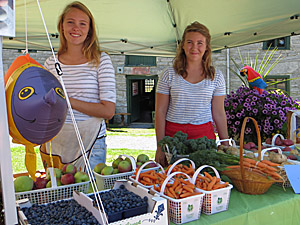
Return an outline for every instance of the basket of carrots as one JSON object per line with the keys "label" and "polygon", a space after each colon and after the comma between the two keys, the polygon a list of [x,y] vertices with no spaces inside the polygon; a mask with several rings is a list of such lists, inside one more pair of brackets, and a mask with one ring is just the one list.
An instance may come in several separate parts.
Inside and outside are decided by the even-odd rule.
{"label": "basket of carrots", "polygon": [[[265,192],[269,189],[273,183],[279,182],[283,182],[282,177],[277,173],[279,169],[270,162],[271,161],[265,160],[260,161],[261,157],[261,138],[259,129],[256,120],[251,117],[245,117],[242,126],[241,130],[240,143],[240,160],[239,165],[235,166],[228,166],[222,173],[229,177],[236,189],[241,192],[247,194],[253,194],[253,195],[266,193]],[[245,126],[249,119],[253,121],[256,131],[258,143],[258,160],[243,157],[243,145]]]}
{"label": "basket of carrots", "polygon": [[[224,211],[228,209],[229,202],[231,190],[233,186],[227,182],[221,181],[220,176],[218,172],[214,167],[207,165],[203,165],[196,170],[194,175],[192,179],[192,183],[194,183],[197,190],[204,193],[204,196],[202,208],[202,212],[208,215]],[[207,167],[212,169],[215,174],[215,176],[210,175],[206,170],[203,174],[200,174],[201,171]]]}
{"label": "basket of carrots", "polygon": [[[139,168],[138,167],[136,171],[131,177],[130,175],[129,180],[146,188],[149,189],[155,185],[159,184],[158,185],[163,183],[167,176],[164,169],[159,163],[153,161],[149,161],[145,163]],[[152,164],[150,163],[154,163],[158,166],[157,167],[151,168],[145,171],[143,170],[148,164]],[[159,170],[160,168],[160,172]]]}
{"label": "basket of carrots", "polygon": [[161,185],[155,185],[153,188],[154,191],[158,193],[163,197],[167,199],[168,203],[168,207],[170,219],[173,223],[177,224],[181,224],[189,222],[194,220],[198,220],[200,218],[204,193],[196,189],[194,184],[192,182],[192,178],[186,174],[182,172],[174,172],[169,175],[164,181]]}

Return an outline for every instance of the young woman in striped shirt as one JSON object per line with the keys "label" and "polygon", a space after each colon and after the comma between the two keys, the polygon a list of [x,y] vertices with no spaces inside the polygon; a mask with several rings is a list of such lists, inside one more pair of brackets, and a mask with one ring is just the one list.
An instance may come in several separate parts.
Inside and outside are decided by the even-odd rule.
{"label": "young woman in striped shirt", "polygon": [[[188,139],[195,139],[205,136],[210,139],[216,139],[212,123],[214,120],[220,139],[228,138],[227,124],[224,106],[225,92],[225,81],[221,72],[215,70],[211,63],[211,55],[210,38],[209,30],[203,25],[197,22],[195,22],[185,28],[182,39],[178,47],[176,56],[172,67],[165,70],[159,80],[157,88],[156,101],[155,120],[156,138],[158,143],[164,136],[173,136],[178,130],[188,134]],[[155,160],[165,166],[167,162],[164,154],[158,145],[157,148]]]}
{"label": "young woman in striped shirt", "polygon": [[[115,84],[115,72],[110,58],[105,52],[101,52],[98,42],[98,38],[96,32],[94,19],[88,8],[80,2],[73,2],[66,6],[59,19],[57,27],[60,34],[60,46],[57,54],[60,65],[63,72],[63,79],[74,113],[76,121],[84,121],[94,117],[106,119],[111,119],[115,112],[116,93]],[[101,130],[93,148],[89,159],[92,170],[98,163],[106,161],[106,142],[105,144],[106,125],[103,119]],[[47,58],[45,63],[45,67],[54,74],[56,74],[54,56]],[[65,123],[72,123],[69,112]]]}

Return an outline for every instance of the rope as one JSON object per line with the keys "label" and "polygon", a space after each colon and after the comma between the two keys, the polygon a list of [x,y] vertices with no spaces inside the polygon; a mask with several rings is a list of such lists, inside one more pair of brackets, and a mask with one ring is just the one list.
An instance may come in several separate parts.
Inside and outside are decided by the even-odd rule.
{"label": "rope", "polygon": [[108,220],[106,216],[105,215],[104,207],[96,184],[95,179],[93,179],[92,172],[86,153],[85,149],[75,118],[69,99],[62,77],[63,73],[60,67],[60,65],[57,59],[53,49],[49,34],[47,28],[40,5],[39,0],[37,0],[37,2],[42,19],[43,23],[47,36],[51,49],[55,62],[55,66],[57,73],[59,76],[63,90],[64,91],[67,103],[71,117],[74,127],[79,144],[81,152],[82,153],[85,164],[87,167],[87,173],[92,184],[92,187],[99,212],[103,223],[108,224]]}

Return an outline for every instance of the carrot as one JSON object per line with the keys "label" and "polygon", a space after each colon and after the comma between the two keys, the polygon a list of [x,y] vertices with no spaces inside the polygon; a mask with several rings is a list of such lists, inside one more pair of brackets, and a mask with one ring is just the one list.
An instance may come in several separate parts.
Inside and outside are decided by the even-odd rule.
{"label": "carrot", "polygon": [[180,178],[180,180],[182,183],[187,185],[191,184],[194,185],[189,181],[187,181],[182,178]]}
{"label": "carrot", "polygon": [[147,177],[143,177],[142,179],[147,182],[150,183],[152,183],[152,180],[151,179]]}
{"label": "carrot", "polygon": [[174,188],[174,191],[176,187],[180,184],[180,180],[177,178],[175,178],[175,180],[173,184],[172,183],[172,188]]}
{"label": "carrot", "polygon": [[182,184],[180,183],[181,184],[177,185],[178,186],[174,189],[176,193],[179,189],[183,188],[182,187]]}
{"label": "carrot", "polygon": [[152,186],[153,184],[154,183],[150,183],[143,180],[141,180],[140,183],[142,183],[144,185],[148,186]]}
{"label": "carrot", "polygon": [[194,174],[194,172],[195,172],[193,168],[189,168],[191,169],[185,171],[185,173],[189,175]]}
{"label": "carrot", "polygon": [[214,176],[211,181],[207,187],[207,190],[210,190],[208,191],[212,190],[212,189],[215,184],[217,179],[216,176]]}
{"label": "carrot", "polygon": [[214,185],[213,190],[214,190],[227,187],[229,183],[227,182],[226,182],[222,184],[218,184]]}
{"label": "carrot", "polygon": [[225,168],[232,169],[240,168],[240,166],[238,165],[231,165],[233,166],[228,166]]}
{"label": "carrot", "polygon": [[180,188],[176,190],[175,189],[176,194],[180,194],[179,195],[182,193],[183,189],[182,187]]}
{"label": "carrot", "polygon": [[270,166],[274,166],[275,167],[280,166],[280,164],[272,162],[268,160],[262,160],[261,162],[266,164]]}
{"label": "carrot", "polygon": [[175,199],[176,197],[176,193],[172,187],[169,188],[170,193],[174,196]]}
{"label": "carrot", "polygon": [[187,192],[182,194],[181,193],[180,198],[183,198],[191,196],[195,193],[193,192]]}
{"label": "carrot", "polygon": [[206,177],[199,174],[197,177],[197,179],[202,180],[206,180],[210,179]]}
{"label": "carrot", "polygon": [[175,198],[176,196],[177,195],[173,195],[170,191],[169,188],[165,188],[166,195],[172,198]]}
{"label": "carrot", "polygon": [[170,168],[172,165],[173,164],[170,164],[165,171],[166,174]]}
{"label": "carrot", "polygon": [[189,192],[194,192],[194,190],[192,188],[185,185],[184,184],[183,189],[184,189],[188,191]]}
{"label": "carrot", "polygon": [[191,168],[187,167],[189,166],[183,165],[183,167],[185,170],[189,170]]}
{"label": "carrot", "polygon": [[206,172],[204,172],[205,177],[209,178],[210,182],[211,181],[213,177],[208,173]]}
{"label": "carrot", "polygon": [[275,172],[270,172],[267,174],[275,178],[283,179],[282,176]]}
{"label": "carrot", "polygon": [[250,158],[244,158],[243,160],[254,165],[256,165],[258,161]]}

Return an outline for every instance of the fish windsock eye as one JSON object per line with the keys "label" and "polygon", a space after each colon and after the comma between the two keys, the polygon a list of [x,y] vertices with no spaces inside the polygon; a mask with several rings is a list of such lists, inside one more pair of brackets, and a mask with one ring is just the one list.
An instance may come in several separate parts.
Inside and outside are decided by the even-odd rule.
{"label": "fish windsock eye", "polygon": [[20,100],[24,100],[29,98],[30,97],[34,94],[34,88],[32,87],[25,87],[23,88],[19,91],[19,95],[18,96]]}
{"label": "fish windsock eye", "polygon": [[64,93],[62,89],[58,87],[57,88],[56,86],[55,91],[58,95],[64,99],[65,99],[65,97]]}

